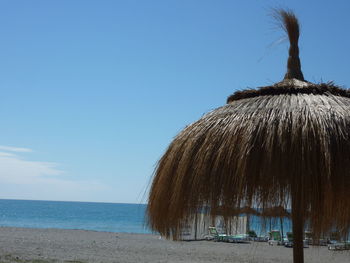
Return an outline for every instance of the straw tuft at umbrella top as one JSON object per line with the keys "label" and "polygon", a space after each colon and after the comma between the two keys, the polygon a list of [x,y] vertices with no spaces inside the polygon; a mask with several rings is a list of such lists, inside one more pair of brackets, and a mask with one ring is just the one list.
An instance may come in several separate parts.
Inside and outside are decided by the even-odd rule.
{"label": "straw tuft at umbrella top", "polygon": [[299,57],[299,49],[298,45],[300,29],[298,20],[294,14],[294,13],[288,10],[276,9],[274,15],[277,21],[279,21],[282,28],[288,35],[288,38],[290,42],[289,55],[287,66],[287,72],[285,75],[284,79],[293,79],[304,80],[303,74],[301,70],[301,65]]}

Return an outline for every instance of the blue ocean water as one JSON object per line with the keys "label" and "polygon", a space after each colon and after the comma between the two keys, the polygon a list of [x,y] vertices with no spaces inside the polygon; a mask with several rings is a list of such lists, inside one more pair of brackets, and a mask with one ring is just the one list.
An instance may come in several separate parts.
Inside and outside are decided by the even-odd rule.
{"label": "blue ocean water", "polygon": [[[0,199],[0,226],[39,228],[79,229],[99,231],[137,233],[152,233],[147,227],[145,221],[145,217],[146,205],[142,204],[95,203],[89,202],[73,202],[51,201],[10,200]],[[281,229],[281,227],[279,219],[267,219],[264,228],[260,217],[254,216],[250,216],[250,228],[255,230],[258,235],[262,235],[271,229]],[[283,225],[284,233],[291,230],[291,223],[289,219],[283,219]]]}
{"label": "blue ocean water", "polygon": [[48,201],[12,200],[0,200],[0,226],[22,227],[35,228],[79,229],[100,231],[115,232],[140,233],[152,233],[146,226],[145,221],[145,213],[146,205],[142,204],[128,204],[106,203],[74,202]]}

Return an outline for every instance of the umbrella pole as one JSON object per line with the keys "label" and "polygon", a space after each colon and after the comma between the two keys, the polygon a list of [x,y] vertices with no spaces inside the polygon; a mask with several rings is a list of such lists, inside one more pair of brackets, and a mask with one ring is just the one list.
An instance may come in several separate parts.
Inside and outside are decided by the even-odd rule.
{"label": "umbrella pole", "polygon": [[303,217],[303,212],[301,198],[301,193],[299,188],[292,196],[292,219],[293,241],[293,263],[304,263],[303,239],[303,230],[304,226]]}
{"label": "umbrella pole", "polygon": [[246,217],[246,234],[248,234],[250,230],[250,215],[247,214]]}
{"label": "umbrella pole", "polygon": [[198,218],[197,217],[198,213],[197,215],[197,211],[196,210],[195,219],[195,240],[197,240],[197,222]]}
{"label": "umbrella pole", "polygon": [[283,220],[281,216],[280,218],[280,222],[281,230],[282,240],[282,244],[284,242],[283,239],[284,234],[283,229]]}

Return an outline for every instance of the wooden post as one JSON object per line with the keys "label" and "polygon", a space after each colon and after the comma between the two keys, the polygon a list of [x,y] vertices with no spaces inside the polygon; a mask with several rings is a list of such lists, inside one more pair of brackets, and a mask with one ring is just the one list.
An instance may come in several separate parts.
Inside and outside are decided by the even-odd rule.
{"label": "wooden post", "polygon": [[283,238],[284,234],[283,227],[283,220],[281,216],[280,218],[280,224],[281,228],[282,242],[283,244]]}
{"label": "wooden post", "polygon": [[303,239],[304,221],[302,202],[302,195],[301,191],[300,186],[295,186],[296,189],[292,189],[292,219],[293,241],[293,263],[304,263]]}
{"label": "wooden post", "polygon": [[195,218],[195,228],[194,226],[195,230],[195,240],[197,240],[197,226],[198,228],[197,224],[198,218],[197,219],[198,213],[198,211],[196,211]]}
{"label": "wooden post", "polygon": [[[250,215],[248,214],[246,214],[246,234],[249,234],[250,228]],[[237,218],[239,218],[238,216]]]}

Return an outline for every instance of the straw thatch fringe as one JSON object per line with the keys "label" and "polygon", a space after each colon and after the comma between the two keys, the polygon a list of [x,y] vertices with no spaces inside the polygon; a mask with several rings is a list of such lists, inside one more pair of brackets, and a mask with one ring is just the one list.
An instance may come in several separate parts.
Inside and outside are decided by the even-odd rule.
{"label": "straw thatch fringe", "polygon": [[290,92],[273,95],[241,97],[205,115],[201,119],[185,128],[173,141],[158,164],[150,191],[148,207],[149,223],[153,229],[168,237],[177,237],[183,224],[201,207],[206,207],[209,214],[214,215],[220,212],[229,222],[233,209],[245,206],[254,206],[262,208],[284,205],[290,207],[292,191],[300,192],[300,205],[305,218],[309,218],[311,227],[315,235],[319,236],[337,228],[345,236],[350,228],[350,100],[347,96],[337,96],[343,92],[332,92],[336,87],[323,84],[319,86],[322,93],[310,93],[304,90],[297,93]]}
{"label": "straw thatch fringe", "polygon": [[233,102],[232,101],[246,98],[250,98],[259,96],[288,94],[291,95],[302,94],[325,95],[331,94],[345,97],[350,98],[350,91],[337,86],[332,82],[316,84],[308,82],[300,81],[294,79],[290,80],[285,80],[270,86],[261,87],[256,89],[248,89],[241,91],[237,91],[232,95],[227,98],[227,103]]}
{"label": "straw thatch fringe", "polygon": [[262,211],[261,215],[265,217],[281,217],[281,218],[285,217],[289,218],[291,216],[290,212],[288,212],[286,208],[282,206],[274,206],[276,207],[271,207],[267,208]]}

